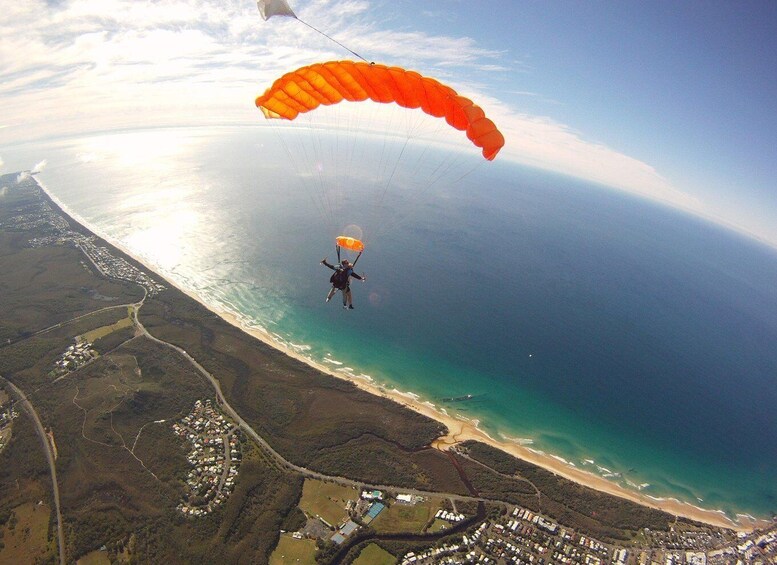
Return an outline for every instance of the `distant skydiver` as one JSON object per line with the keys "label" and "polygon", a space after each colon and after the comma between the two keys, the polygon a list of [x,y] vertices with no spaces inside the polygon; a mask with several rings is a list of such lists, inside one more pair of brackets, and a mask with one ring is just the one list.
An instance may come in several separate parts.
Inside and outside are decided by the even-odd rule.
{"label": "distant skydiver", "polygon": [[343,309],[354,309],[352,302],[352,295],[350,287],[350,278],[353,277],[363,282],[366,281],[366,274],[359,275],[353,271],[353,266],[347,259],[343,259],[341,263],[334,265],[327,262],[327,257],[321,261],[321,264],[335,271],[330,278],[332,286],[326,298],[326,302],[329,302],[334,295],[339,289],[343,294]]}

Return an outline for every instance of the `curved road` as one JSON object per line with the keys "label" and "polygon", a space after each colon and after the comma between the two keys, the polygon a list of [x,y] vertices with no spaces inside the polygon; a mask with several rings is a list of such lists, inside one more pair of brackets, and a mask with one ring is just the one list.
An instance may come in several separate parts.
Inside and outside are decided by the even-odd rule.
{"label": "curved road", "polygon": [[60,506],[60,501],[56,471],[55,461],[53,451],[48,437],[37,413],[23,392],[11,382],[0,375],[0,378],[10,389],[35,423],[36,430],[45,448],[45,451],[49,466],[52,482],[52,487],[57,523],[57,528],[60,565],[65,565],[66,561],[65,556],[65,549],[63,527]]}
{"label": "curved road", "polygon": [[[138,312],[147,298],[147,292],[143,298],[135,304],[119,305],[101,309],[134,307],[132,311],[133,322],[139,333],[154,342],[174,350],[184,357],[212,386],[216,394],[217,402],[222,408],[254,442],[283,467],[307,477],[322,480],[333,481],[342,485],[357,488],[365,485],[365,481],[357,481],[343,477],[326,475],[297,465],[286,459],[279,453],[247,423],[227,401],[221,389],[219,381],[196,360],[180,347],[157,338],[150,333],[138,319]],[[65,544],[55,461],[53,450],[39,416],[22,390],[0,375],[0,380],[7,384],[13,395],[17,397],[16,402],[22,405],[33,421],[44,448],[50,470],[54,503],[56,515],[60,565],[66,565]],[[380,490],[401,490],[408,493],[421,496],[444,496],[454,500],[482,502],[489,499],[478,496],[470,496],[406,488],[395,485],[369,485]],[[38,331],[35,335],[45,332],[94,313],[92,312]]]}
{"label": "curved road", "polygon": [[[149,339],[159,344],[175,350],[194,366],[200,374],[208,380],[216,392],[217,402],[228,415],[237,423],[240,428],[281,465],[306,477],[336,482],[342,485],[358,488],[365,485],[365,481],[358,481],[342,477],[323,474],[297,465],[287,460],[279,453],[248,424],[227,401],[222,392],[219,381],[181,347],[159,339],[149,333],[138,319],[138,312],[144,301],[145,297],[133,311],[133,320],[140,332]],[[370,485],[379,490],[395,490],[399,489],[407,493],[422,496],[443,496],[457,500],[480,502],[489,500],[478,496],[469,496],[407,488],[395,485]]]}

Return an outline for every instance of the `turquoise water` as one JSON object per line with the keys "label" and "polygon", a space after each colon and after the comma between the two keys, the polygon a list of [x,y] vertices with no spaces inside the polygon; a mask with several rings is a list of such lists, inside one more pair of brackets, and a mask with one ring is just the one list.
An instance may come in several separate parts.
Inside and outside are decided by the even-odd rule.
{"label": "turquoise water", "polygon": [[[706,508],[764,516],[777,511],[777,258],[776,251],[698,219],[581,181],[498,162],[477,167],[457,184],[439,183],[421,192],[399,189],[376,200],[374,187],[352,175],[338,190],[338,207],[322,214],[309,185],[299,184],[300,168],[290,168],[274,137],[263,128],[142,131],[4,149],[6,168],[27,168],[44,158],[49,162],[40,179],[74,214],[204,300],[238,313],[247,324],[263,328],[304,355],[403,391],[411,391],[452,413],[479,420],[481,427],[496,437],[511,438],[652,496],[678,498]],[[353,284],[356,311],[344,312],[336,302],[324,304],[330,271],[317,264],[324,255],[334,259],[332,218],[360,227],[369,247],[357,268],[367,272],[368,282]],[[472,394],[469,402],[446,402],[441,399]]]}

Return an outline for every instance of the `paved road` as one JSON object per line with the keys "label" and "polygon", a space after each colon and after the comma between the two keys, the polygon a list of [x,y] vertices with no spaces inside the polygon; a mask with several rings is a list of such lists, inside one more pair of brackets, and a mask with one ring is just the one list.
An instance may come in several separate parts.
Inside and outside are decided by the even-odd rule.
{"label": "paved road", "polygon": [[30,338],[50,331],[56,329],[73,322],[100,312],[113,309],[126,308],[137,305],[131,303],[129,304],[123,304],[107,306],[75,317],[61,322],[40,330],[36,331],[30,335],[7,340],[6,342],[0,344],[0,348],[12,345],[21,341],[24,341]]}
{"label": "paved road", "polygon": [[[138,313],[146,297],[133,310],[133,320],[137,327],[143,335],[152,341],[176,351],[192,364],[202,376],[206,378],[215,391],[218,404],[238,425],[246,435],[253,439],[266,453],[272,457],[282,466],[306,477],[335,482],[345,486],[360,488],[366,482],[353,480],[343,477],[326,475],[297,465],[287,460],[270,446],[268,442],[257,433],[237,412],[227,401],[222,391],[218,380],[183,349],[171,343],[161,340],[150,334],[138,319]],[[369,485],[379,490],[401,490],[402,492],[421,496],[443,496],[453,499],[480,502],[488,499],[475,496],[467,496],[423,490],[411,489],[395,485]]]}
{"label": "paved road", "polygon": [[217,493],[221,493],[225,483],[229,475],[230,468],[231,462],[231,448],[229,442],[231,433],[221,435],[223,443],[225,460],[224,461],[224,469],[221,475],[217,489]]}
{"label": "paved road", "polygon": [[0,380],[7,384],[11,391],[17,398],[19,403],[34,421],[37,432],[44,446],[50,470],[53,494],[57,523],[57,529],[60,565],[65,565],[66,561],[65,556],[65,549],[63,527],[60,506],[60,501],[56,471],[55,461],[53,451],[48,437],[37,413],[32,405],[21,390],[5,378],[0,375]]}
{"label": "paved road", "polygon": [[[326,475],[297,465],[287,460],[269,445],[237,412],[227,401],[221,389],[219,381],[197,361],[183,349],[171,343],[158,339],[149,332],[138,319],[138,312],[144,303],[148,293],[137,303],[112,306],[103,308],[98,311],[114,308],[135,306],[132,312],[133,321],[139,333],[154,342],[174,350],[186,359],[212,386],[216,394],[217,402],[221,407],[255,443],[282,466],[289,470],[310,478],[335,482],[344,486],[359,488],[364,485],[364,481],[357,481],[343,477]],[[44,446],[50,470],[57,523],[57,529],[60,565],[66,565],[65,545],[59,493],[54,456],[48,437],[37,413],[23,392],[12,383],[0,376],[3,382],[7,383],[12,392],[17,398],[16,402],[22,405],[33,420],[38,434]],[[422,496],[444,496],[454,500],[482,502],[487,499],[476,496],[468,496],[407,488],[395,485],[369,485],[380,490],[400,490],[406,493]],[[59,327],[68,323],[95,313],[95,311],[38,331],[36,335]]]}

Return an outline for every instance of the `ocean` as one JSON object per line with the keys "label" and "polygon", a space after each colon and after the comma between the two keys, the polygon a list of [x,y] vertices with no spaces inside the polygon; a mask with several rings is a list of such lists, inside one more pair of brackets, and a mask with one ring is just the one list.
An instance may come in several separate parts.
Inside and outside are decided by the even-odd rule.
{"label": "ocean", "polygon": [[[476,421],[494,438],[516,441],[655,498],[673,497],[704,508],[769,518],[777,506],[777,250],[699,218],[604,187],[506,162],[484,163],[418,189],[377,187],[354,173],[335,189],[322,189],[288,161],[288,147],[264,127],[143,130],[57,140],[3,148],[4,170],[26,169],[45,158],[47,165],[38,178],[69,212],[211,306],[232,311],[248,326],[264,329],[280,343],[334,369],[419,396],[451,414]],[[363,237],[368,247],[355,269],[368,275],[366,283],[352,283],[355,311],[343,311],[338,298],[325,304],[330,271],[319,264],[321,258],[335,259],[334,236],[344,230]]]}

